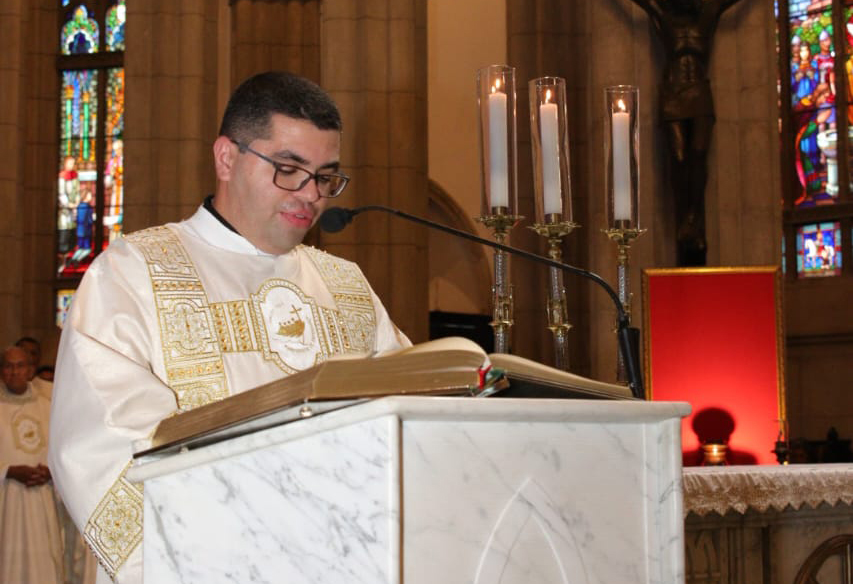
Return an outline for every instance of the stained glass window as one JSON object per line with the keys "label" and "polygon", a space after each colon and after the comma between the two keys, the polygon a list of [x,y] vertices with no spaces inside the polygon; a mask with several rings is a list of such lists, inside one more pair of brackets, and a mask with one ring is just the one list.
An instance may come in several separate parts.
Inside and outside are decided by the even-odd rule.
{"label": "stained glass window", "polygon": [[794,203],[795,208],[834,203],[838,195],[837,148],[836,82],[833,68],[835,51],[832,34],[832,10],[816,12],[808,12],[790,19],[791,72],[790,79],[792,122],[795,137],[794,142],[795,161],[800,190]]}
{"label": "stained glass window", "polygon": [[58,156],[56,230],[57,272],[57,309],[96,256],[122,233],[124,200],[124,109],[125,77],[123,63],[126,0],[89,0],[85,2],[61,0],[63,17],[59,31],[61,47],[59,60],[60,96],[59,124],[60,146]]}
{"label": "stained glass window", "polygon": [[109,9],[106,18],[106,51],[121,51],[125,49],[124,40],[124,34],[126,15],[125,0],[120,0],[117,4]]}
{"label": "stained glass window", "polygon": [[75,291],[74,289],[59,289],[56,294],[56,317],[55,321],[58,328],[63,328]]}
{"label": "stained glass window", "polygon": [[103,224],[108,230],[107,235],[109,243],[121,235],[123,214],[123,187],[124,181],[123,166],[123,142],[122,138],[124,121],[124,69],[109,69],[107,84],[106,139],[106,153],[104,171],[105,210]]}
{"label": "stained glass window", "polygon": [[[844,68],[847,86],[847,120],[849,128],[853,128],[853,9],[847,6],[844,10],[844,49],[847,57],[844,61]],[[849,152],[850,160],[853,160],[853,129],[848,132],[848,142],[851,146]],[[851,185],[850,192],[853,193],[853,178],[851,178]]]}
{"label": "stained glass window", "polygon": [[843,265],[842,256],[850,253],[850,242],[841,238],[842,225],[846,233],[853,214],[853,114],[853,0],[777,0],[780,109],[780,126],[782,137],[784,206],[783,221],[784,240],[783,251],[783,268],[789,280],[840,275],[851,270]]}
{"label": "stained glass window", "polygon": [[797,229],[797,271],[798,277],[812,277],[831,276],[840,274],[842,265],[841,242],[841,223],[836,221],[824,223],[804,225]]}
{"label": "stained glass window", "polygon": [[789,0],[789,10],[791,15],[802,14],[809,10],[818,10],[832,5],[832,0]]}
{"label": "stained glass window", "polygon": [[73,12],[71,16],[62,29],[61,36],[61,46],[62,54],[70,55],[89,54],[98,52],[99,36],[99,27],[95,20],[89,17],[89,13],[85,5],[80,5]]}
{"label": "stained glass window", "polygon": [[60,154],[58,180],[57,248],[59,256],[59,276],[67,276],[82,273],[92,260],[93,214],[97,175],[96,164],[96,136],[98,127],[97,94],[98,71],[91,70],[63,71],[61,88],[62,112],[60,135]]}

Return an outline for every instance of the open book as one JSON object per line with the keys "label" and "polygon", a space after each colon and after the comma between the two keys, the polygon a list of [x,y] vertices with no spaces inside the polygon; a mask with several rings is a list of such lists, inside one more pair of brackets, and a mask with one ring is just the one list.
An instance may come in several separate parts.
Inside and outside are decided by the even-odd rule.
{"label": "open book", "polygon": [[[337,357],[290,376],[165,419],[160,422],[150,441],[138,448],[137,456],[164,449],[171,445],[198,445],[271,426],[351,404],[358,400],[389,395],[469,395],[488,394],[497,397],[632,399],[628,387],[594,381],[516,356],[504,354],[487,355],[477,343],[458,337],[448,337],[372,357],[362,355]],[[491,365],[492,374],[484,375]]]}

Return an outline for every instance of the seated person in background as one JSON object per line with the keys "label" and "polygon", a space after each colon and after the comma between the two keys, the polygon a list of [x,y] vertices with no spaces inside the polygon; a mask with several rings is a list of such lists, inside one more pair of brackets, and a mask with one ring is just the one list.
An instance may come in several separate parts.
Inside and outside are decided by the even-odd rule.
{"label": "seated person in background", "polygon": [[328,94],[308,80],[284,72],[269,72],[250,78],[238,87],[228,103],[213,150],[218,187],[189,220],[143,230],[115,242],[95,260],[79,287],[63,331],[57,364],[49,463],[67,508],[102,564],[97,582],[142,583],[142,489],[125,479],[134,440],[147,438],[161,419],[306,369],[338,353],[382,351],[410,345],[408,339],[399,331],[355,264],[301,244],[306,232],[317,221],[329,198],[340,195],[349,179],[340,172],[341,115]]}
{"label": "seated person in background", "polygon": [[47,468],[49,401],[34,391],[29,381],[30,357],[20,347],[9,347],[2,353],[2,386],[0,390],[0,475],[3,479],[0,485],[0,582],[11,584],[61,584],[63,580],[63,554],[60,529],[50,472]]}
{"label": "seated person in background", "polygon": [[42,365],[36,370],[36,374],[33,380],[40,379],[46,381],[53,382],[54,378],[54,367],[49,365]]}

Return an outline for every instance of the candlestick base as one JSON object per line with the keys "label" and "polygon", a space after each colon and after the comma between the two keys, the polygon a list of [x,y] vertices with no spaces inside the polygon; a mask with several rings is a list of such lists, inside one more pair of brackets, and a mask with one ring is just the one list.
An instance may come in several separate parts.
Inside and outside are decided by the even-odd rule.
{"label": "candlestick base", "polygon": [[[647,230],[631,228],[628,221],[616,221],[616,227],[602,231],[617,244],[617,285],[619,299],[622,304],[629,323],[631,322],[631,305],[632,296],[629,285],[629,255],[631,242]],[[622,354],[617,347],[617,381],[624,383],[628,383],[627,367]]]}
{"label": "candlestick base", "polygon": [[[506,252],[496,249],[494,253],[494,284],[492,288],[493,296],[493,318],[490,323],[494,332],[495,352],[502,353],[508,353],[510,348],[510,333],[513,322],[513,295],[512,286],[509,282],[508,258]],[[505,206],[492,208],[493,215],[480,216],[475,219],[490,228],[497,243],[503,243],[509,230],[519,222],[524,217],[510,214]]]}
{"label": "candlestick base", "polygon": [[[569,367],[568,344],[568,333],[572,326],[568,319],[567,303],[565,289],[563,283],[563,271],[551,266],[549,270],[549,290],[546,305],[546,310],[548,322],[548,329],[552,332],[554,340],[555,366],[560,369],[568,371]],[[547,256],[556,261],[561,261],[562,255],[562,239],[580,225],[569,221],[559,221],[559,214],[550,214],[546,216],[546,221],[551,219],[556,221],[545,223],[537,223],[528,227],[548,240],[549,247]]]}
{"label": "candlestick base", "polygon": [[[536,223],[527,227],[549,240],[549,245],[553,245],[551,240],[556,239],[558,243],[564,237],[569,234],[575,229],[580,227],[579,224],[569,221],[561,221],[557,220],[553,222],[543,223]],[[559,218],[560,214],[550,214],[546,216],[546,221],[550,218]]]}
{"label": "candlestick base", "polygon": [[[631,228],[627,226],[631,222],[619,220],[614,222],[617,225],[613,228],[604,230],[603,231],[608,237],[619,245],[630,246],[631,242],[647,231],[644,229]],[[625,226],[619,225],[621,224],[625,224]]]}
{"label": "candlestick base", "polygon": [[519,222],[525,218],[519,215],[510,215],[507,207],[493,207],[491,215],[486,215],[475,218],[478,222],[482,223],[492,231],[497,242],[502,243],[507,232],[511,229]]}

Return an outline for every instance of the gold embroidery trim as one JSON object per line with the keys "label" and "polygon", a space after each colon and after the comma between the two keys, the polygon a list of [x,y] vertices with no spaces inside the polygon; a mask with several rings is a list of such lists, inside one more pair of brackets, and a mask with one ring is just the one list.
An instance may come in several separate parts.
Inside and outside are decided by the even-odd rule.
{"label": "gold embroidery trim", "polygon": [[370,352],[375,345],[376,325],[376,317],[370,290],[366,280],[356,264],[309,246],[300,246],[315,266],[326,284],[335,301],[337,309],[334,313],[323,313],[327,316],[324,329],[330,333],[329,343],[331,353],[348,352]]}
{"label": "gold embroidery trim", "polygon": [[83,537],[104,568],[112,578],[142,540],[143,532],[143,496],[142,485],[133,484],[124,477],[130,466],[129,462],[92,514],[85,527]]}
{"label": "gold embroidery trim", "polygon": [[211,304],[214,330],[223,353],[260,351],[265,360],[270,360],[287,373],[295,373],[269,346],[268,335],[259,303],[268,289],[278,286],[290,288],[312,306],[312,313],[318,338],[319,349],[318,358],[323,361],[333,354],[353,352],[370,352],[374,345],[376,320],[372,297],[368,286],[361,272],[355,264],[307,246],[300,246],[319,273],[335,302],[336,308],[329,308],[313,304],[304,294],[302,290],[290,282],[274,278],[265,281],[249,301],[243,300]]}
{"label": "gold embroidery trim", "polygon": [[222,336],[219,331],[219,315],[212,309],[194,265],[176,234],[165,225],[132,233],[126,239],[140,249],[147,263],[159,321],[162,348],[168,383],[176,395],[180,410],[186,410],[227,397],[229,393],[222,358]]}
{"label": "gold embroidery trim", "polygon": [[223,352],[248,352],[259,351],[260,347],[257,323],[249,302],[242,300],[211,304],[214,317],[214,324],[219,343]]}

